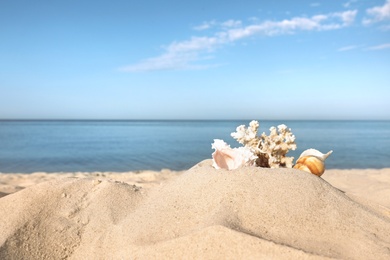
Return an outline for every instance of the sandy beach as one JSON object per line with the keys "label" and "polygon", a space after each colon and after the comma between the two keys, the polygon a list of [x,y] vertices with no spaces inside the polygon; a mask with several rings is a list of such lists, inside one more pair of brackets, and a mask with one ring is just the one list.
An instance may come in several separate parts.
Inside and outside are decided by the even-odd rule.
{"label": "sandy beach", "polygon": [[255,167],[244,167],[233,171],[217,170],[211,166],[211,160],[204,160],[187,171],[177,172],[168,170],[119,173],[110,172],[76,173],[66,173],[0,174],[0,210],[2,217],[0,224],[0,259],[230,259],[333,259],[390,259],[390,169],[375,169],[327,170],[321,178],[305,172],[292,169],[270,169]]}

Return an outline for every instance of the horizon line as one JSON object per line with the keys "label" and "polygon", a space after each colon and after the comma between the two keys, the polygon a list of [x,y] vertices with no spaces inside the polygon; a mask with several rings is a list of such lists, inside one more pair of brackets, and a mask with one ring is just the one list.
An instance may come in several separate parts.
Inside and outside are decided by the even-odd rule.
{"label": "horizon line", "polygon": [[283,119],[279,118],[273,119],[254,119],[242,118],[220,119],[221,118],[204,119],[200,118],[192,119],[180,118],[182,119],[168,119],[170,118],[160,119],[155,118],[149,119],[108,119],[104,118],[100,119],[77,119],[67,118],[63,119],[57,118],[34,118],[30,119],[26,118],[0,118],[0,121],[250,121],[254,120],[263,121],[390,121],[390,119],[351,119],[353,118],[347,119],[313,119],[309,118],[305,119],[300,118],[292,119]]}

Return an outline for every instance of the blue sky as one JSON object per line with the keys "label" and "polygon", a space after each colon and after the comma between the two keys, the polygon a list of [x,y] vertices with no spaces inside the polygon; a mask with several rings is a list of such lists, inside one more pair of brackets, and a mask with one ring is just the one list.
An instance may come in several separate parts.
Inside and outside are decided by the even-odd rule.
{"label": "blue sky", "polygon": [[39,1],[1,0],[0,8],[0,119],[7,119],[385,119],[390,119],[390,0],[370,1],[355,0],[331,1],[203,1],[149,1],[118,1]]}

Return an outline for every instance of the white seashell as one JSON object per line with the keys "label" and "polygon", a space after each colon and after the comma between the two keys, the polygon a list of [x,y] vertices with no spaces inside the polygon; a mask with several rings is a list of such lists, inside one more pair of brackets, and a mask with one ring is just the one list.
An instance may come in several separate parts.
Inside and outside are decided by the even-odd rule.
{"label": "white seashell", "polygon": [[215,151],[212,155],[213,161],[213,167],[217,169],[222,169],[233,170],[243,166],[249,166],[255,164],[256,157],[250,149],[246,147],[232,148],[226,143],[222,140],[218,139],[215,139],[211,149],[215,149]]}
{"label": "white seashell", "polygon": [[315,149],[306,149],[300,156],[297,161],[295,166],[293,168],[301,170],[320,176],[324,173],[325,169],[325,161],[328,156],[333,152],[332,150],[325,154],[324,154],[319,151]]}
{"label": "white seashell", "polygon": [[299,158],[301,157],[308,156],[313,156],[318,158],[323,161],[333,152],[332,150],[325,154],[324,154],[319,151],[315,149],[311,148],[312,149],[308,149],[303,152],[302,153]]}

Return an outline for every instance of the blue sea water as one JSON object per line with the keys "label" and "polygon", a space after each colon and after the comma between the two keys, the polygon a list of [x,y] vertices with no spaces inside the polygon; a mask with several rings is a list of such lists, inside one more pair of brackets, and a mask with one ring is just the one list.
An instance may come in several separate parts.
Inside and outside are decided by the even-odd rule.
{"label": "blue sea water", "polygon": [[[240,146],[230,135],[241,124],[249,125],[249,120],[235,121],[24,121],[0,120],[0,172],[15,172],[28,173],[40,171],[51,172],[84,171],[111,171],[158,170],[165,168],[176,170],[188,169],[200,161],[211,157],[212,152],[211,145],[214,139],[223,139],[234,147]],[[390,167],[390,121],[260,121],[260,127],[259,134],[263,132],[269,133],[269,128],[284,123],[290,128],[296,137],[297,149],[288,154],[297,158],[302,151],[309,148],[315,148],[323,152],[334,150],[333,154],[327,159],[327,168],[381,168]]]}

